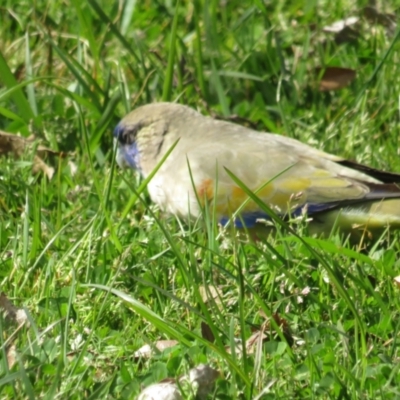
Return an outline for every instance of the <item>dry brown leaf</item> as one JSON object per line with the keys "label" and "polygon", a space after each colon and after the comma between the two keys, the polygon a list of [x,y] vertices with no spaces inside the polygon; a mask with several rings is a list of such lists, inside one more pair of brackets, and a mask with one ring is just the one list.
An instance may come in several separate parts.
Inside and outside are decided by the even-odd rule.
{"label": "dry brown leaf", "polygon": [[28,322],[27,316],[25,311],[22,309],[17,308],[8,298],[5,293],[1,293],[0,296],[0,310],[3,310],[5,316],[8,320],[12,322],[16,322],[18,325],[22,325]]}
{"label": "dry brown leaf", "polygon": [[[288,324],[287,320],[281,317],[280,316],[278,313],[274,313],[273,315],[272,313],[272,317],[276,324],[283,329],[288,329]],[[266,322],[268,323],[266,329],[269,329],[269,325],[268,325],[270,322],[269,318]]]}
{"label": "dry brown leaf", "polygon": [[178,341],[174,340],[159,340],[152,346],[148,345],[150,344],[146,344],[139,349],[134,353],[135,358],[150,358],[154,353],[154,348],[161,352],[168,348],[174,347],[174,346],[178,344]]}
{"label": "dry brown leaf", "polygon": [[214,343],[215,339],[214,335],[211,329],[208,324],[202,321],[201,324],[201,329],[202,337],[212,343]]}
{"label": "dry brown leaf", "polygon": [[356,71],[352,69],[339,67],[331,67],[321,68],[319,67],[315,69],[315,73],[318,78],[320,78],[319,83],[319,91],[325,91],[338,90],[343,88],[347,86],[355,79],[356,75]]}
{"label": "dry brown leaf", "polygon": [[[274,333],[274,325],[271,324],[271,318],[267,317],[263,310],[260,310],[259,313],[262,317],[266,319],[262,325],[258,328],[252,329],[253,333],[247,340],[245,344],[247,354],[255,354],[256,350],[261,348],[262,343],[268,340],[271,340],[271,333]],[[281,328],[282,332],[289,344],[293,343],[293,338],[291,334],[290,328],[286,320],[280,317],[276,312],[272,317],[276,324]],[[243,350],[241,342],[239,339],[236,344],[235,349],[236,354],[241,355]],[[225,350],[230,354],[231,352],[231,347],[226,345]]]}
{"label": "dry brown leaf", "polygon": [[13,134],[2,131],[0,131],[0,155],[12,154],[16,158],[21,158],[26,152],[33,151],[35,148],[36,153],[33,159],[33,165],[32,170],[34,174],[42,171],[50,180],[54,174],[54,168],[46,164],[42,159],[48,155],[64,156],[64,153],[56,152],[44,146],[38,145],[36,139],[33,137],[26,138]]}
{"label": "dry brown leaf", "polygon": [[247,339],[246,344],[246,350],[248,354],[254,354],[256,350],[259,341],[264,342],[268,339],[268,336],[264,333],[264,329],[255,332]]}
{"label": "dry brown leaf", "polygon": [[46,164],[39,156],[35,155],[34,158],[33,163],[33,167],[32,169],[33,173],[37,173],[41,171],[47,176],[49,180],[53,177],[55,170],[54,168]]}
{"label": "dry brown leaf", "polygon": [[12,345],[7,346],[6,353],[8,368],[11,369],[14,365],[16,362],[16,348],[15,344],[10,344]]}
{"label": "dry brown leaf", "polygon": [[214,287],[216,286],[209,285],[206,287],[202,285],[202,286],[199,287],[199,291],[202,299],[204,303],[206,303],[213,300],[216,302],[214,303],[220,304],[221,302],[220,300],[223,296],[221,291],[219,287]]}
{"label": "dry brown leaf", "polygon": [[[277,313],[273,313],[275,314],[272,314],[272,318],[279,327],[281,328],[282,332],[289,344],[293,343],[293,338],[290,327],[286,319],[279,317],[281,316]],[[274,330],[274,325],[271,324],[271,318],[270,318],[265,314],[263,310],[259,310],[259,314],[265,318],[266,320],[263,325],[263,332],[265,332],[269,333],[273,328]],[[308,289],[304,289],[304,293],[308,293]]]}

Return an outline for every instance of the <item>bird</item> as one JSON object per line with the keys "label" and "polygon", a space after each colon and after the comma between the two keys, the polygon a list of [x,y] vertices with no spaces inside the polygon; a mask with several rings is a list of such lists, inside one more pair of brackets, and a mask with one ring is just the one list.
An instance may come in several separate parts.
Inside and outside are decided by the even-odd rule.
{"label": "bird", "polygon": [[[117,148],[116,162],[122,167],[129,167],[139,171],[143,178],[147,178],[166,155],[168,155],[148,184],[148,191],[152,200],[164,211],[184,219],[198,218],[207,206],[223,227],[229,223],[239,228],[252,229],[261,225],[273,225],[271,211],[282,219],[299,218],[306,215],[310,234],[329,235],[334,227],[348,235],[375,237],[389,228],[400,229],[400,174],[382,171],[322,151],[289,137],[272,133],[261,132],[233,123],[208,117],[185,105],[167,102],[155,102],[138,107],[125,116],[118,124],[113,133]],[[249,189],[267,207],[260,207],[260,203],[253,196],[249,196]]]}

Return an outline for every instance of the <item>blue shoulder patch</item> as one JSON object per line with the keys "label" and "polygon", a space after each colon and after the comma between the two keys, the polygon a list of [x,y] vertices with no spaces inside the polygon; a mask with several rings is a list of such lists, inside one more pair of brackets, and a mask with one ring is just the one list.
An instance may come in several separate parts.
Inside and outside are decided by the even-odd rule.
{"label": "blue shoulder patch", "polygon": [[[263,211],[256,211],[249,213],[249,212],[241,214],[241,216],[236,218],[234,222],[235,227],[240,228],[251,228],[255,226],[258,220],[263,219],[271,221],[271,217]],[[302,215],[303,210],[305,206],[307,210],[307,215],[312,216],[312,215],[320,212],[329,210],[336,207],[339,203],[333,202],[329,203],[317,204],[307,204],[292,210],[291,215],[292,217],[296,217]],[[228,223],[229,219],[228,217],[222,217],[219,222],[224,226]],[[284,215],[279,215],[284,218]]]}

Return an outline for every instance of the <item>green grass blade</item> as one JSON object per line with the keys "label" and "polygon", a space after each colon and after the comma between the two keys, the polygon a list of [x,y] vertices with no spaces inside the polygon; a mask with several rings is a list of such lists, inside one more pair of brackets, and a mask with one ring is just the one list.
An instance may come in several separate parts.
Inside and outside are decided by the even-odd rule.
{"label": "green grass blade", "polygon": [[169,51],[167,68],[165,73],[163,90],[162,99],[164,101],[171,101],[172,88],[173,84],[174,72],[175,62],[175,58],[177,43],[177,29],[179,17],[178,7],[180,2],[177,0],[175,8],[175,12],[172,24],[172,27],[170,35],[169,46]]}
{"label": "green grass blade", "polygon": [[34,114],[25,95],[21,89],[13,75],[2,52],[0,50],[0,75],[1,79],[5,86],[9,89],[14,89],[10,93],[18,109],[21,117],[27,124],[34,118]]}

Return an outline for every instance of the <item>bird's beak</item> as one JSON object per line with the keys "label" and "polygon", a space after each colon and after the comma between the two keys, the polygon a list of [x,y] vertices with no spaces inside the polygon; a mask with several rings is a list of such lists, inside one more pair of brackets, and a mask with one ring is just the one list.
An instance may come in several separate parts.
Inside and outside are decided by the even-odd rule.
{"label": "bird's beak", "polygon": [[113,144],[116,152],[116,162],[120,168],[124,168],[128,167],[127,163],[126,163],[124,155],[122,150],[121,149],[121,145],[118,140],[117,138],[114,138]]}
{"label": "bird's beak", "polygon": [[136,143],[129,144],[121,144],[118,139],[114,138],[114,146],[116,146],[116,161],[120,168],[125,168],[140,169],[139,162],[139,156],[137,148]]}

